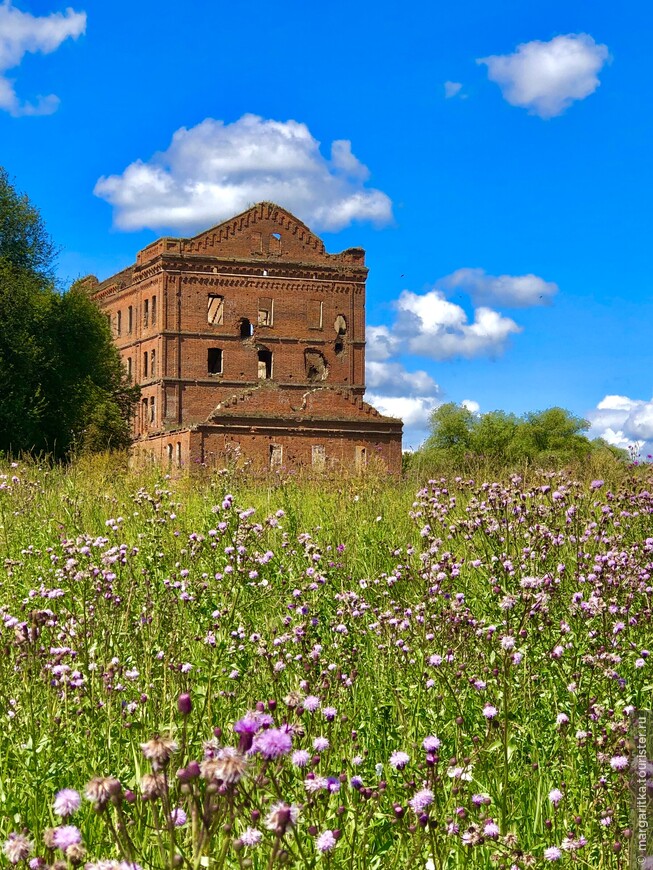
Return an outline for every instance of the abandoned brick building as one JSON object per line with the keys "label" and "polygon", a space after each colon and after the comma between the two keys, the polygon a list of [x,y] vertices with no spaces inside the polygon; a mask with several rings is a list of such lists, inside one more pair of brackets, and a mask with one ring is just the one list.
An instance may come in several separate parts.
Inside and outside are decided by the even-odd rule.
{"label": "abandoned brick building", "polygon": [[131,378],[141,386],[140,407],[134,421],[134,452],[174,465],[194,463],[217,464],[240,457],[259,467],[361,468],[376,456],[391,473],[400,471],[402,421],[383,416],[362,400],[365,389],[365,253],[359,247],[328,255],[323,242],[288,211],[266,201],[192,238],[161,238],[139,252],[135,264],[91,288],[93,297],[105,312],[124,363]]}

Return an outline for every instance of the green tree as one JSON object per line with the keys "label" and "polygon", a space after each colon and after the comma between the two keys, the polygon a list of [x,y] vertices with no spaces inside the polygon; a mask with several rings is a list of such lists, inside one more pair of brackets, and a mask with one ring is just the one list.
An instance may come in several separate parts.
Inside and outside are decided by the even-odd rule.
{"label": "green tree", "polygon": [[500,411],[493,411],[482,415],[474,420],[471,435],[471,449],[474,454],[495,460],[504,461],[510,454],[510,448],[520,421],[515,415]]}
{"label": "green tree", "polygon": [[453,403],[445,403],[434,410],[430,416],[431,434],[425,445],[425,449],[430,450],[446,451],[454,455],[462,455],[470,449],[472,440],[473,415],[466,407],[457,405]]}
{"label": "green tree", "polygon": [[130,442],[129,422],[138,391],[129,385],[105,318],[79,282],[62,294],[57,292],[53,279],[55,250],[37,210],[11,186],[6,172],[0,169],[0,451],[17,453],[22,451],[47,452],[57,458],[66,458],[74,449],[93,450],[125,447]]}

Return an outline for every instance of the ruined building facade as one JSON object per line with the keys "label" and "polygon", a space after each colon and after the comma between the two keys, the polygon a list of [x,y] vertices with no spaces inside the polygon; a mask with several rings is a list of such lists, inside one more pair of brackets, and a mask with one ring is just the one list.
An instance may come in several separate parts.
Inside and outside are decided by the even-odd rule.
{"label": "ruined building facade", "polygon": [[141,386],[140,406],[134,421],[134,451],[174,465],[197,463],[224,465],[230,459],[248,459],[257,467],[297,467],[361,469],[375,457],[392,473],[401,468],[401,421],[383,416],[365,402],[365,280],[364,250],[356,248],[328,255],[322,241],[289,212],[271,203],[260,203],[245,212],[192,238],[161,238],[138,253],[135,265],[90,288],[94,298],[107,315],[120,354],[131,379]]}

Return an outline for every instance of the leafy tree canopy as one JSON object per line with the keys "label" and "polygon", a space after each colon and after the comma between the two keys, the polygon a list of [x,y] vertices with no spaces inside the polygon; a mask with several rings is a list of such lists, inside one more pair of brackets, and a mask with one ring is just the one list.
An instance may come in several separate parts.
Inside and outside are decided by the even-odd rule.
{"label": "leafy tree canopy", "polygon": [[13,188],[5,171],[0,168],[0,451],[17,453],[26,451],[51,454],[57,458],[66,458],[75,450],[98,450],[125,447],[130,442],[129,423],[137,391],[129,385],[105,318],[79,282],[62,294],[56,291],[53,277],[56,252],[37,209]]}
{"label": "leafy tree canopy", "polygon": [[532,463],[544,466],[568,464],[579,461],[598,451],[603,451],[613,459],[627,459],[627,453],[611,447],[600,439],[590,440],[585,434],[589,428],[590,423],[562,408],[556,407],[519,416],[501,411],[493,411],[476,416],[463,406],[448,402],[434,410],[430,416],[431,434],[419,452],[422,457],[431,457],[455,465],[466,461],[477,462],[483,460],[501,464]]}

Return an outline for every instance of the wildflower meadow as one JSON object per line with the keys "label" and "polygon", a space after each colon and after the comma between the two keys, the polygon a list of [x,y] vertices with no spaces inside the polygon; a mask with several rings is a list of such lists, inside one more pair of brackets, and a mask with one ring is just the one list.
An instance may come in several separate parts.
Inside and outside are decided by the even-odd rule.
{"label": "wildflower meadow", "polygon": [[633,812],[634,716],[652,706],[653,476],[645,466],[609,481],[575,479],[560,472],[507,476],[501,481],[449,477],[419,484],[378,478],[248,481],[229,471],[168,477],[163,470],[129,471],[116,460],[94,459],[64,468],[31,462],[0,463],[0,839],[4,863],[34,868],[280,868],[429,868],[630,868],[637,842]]}

